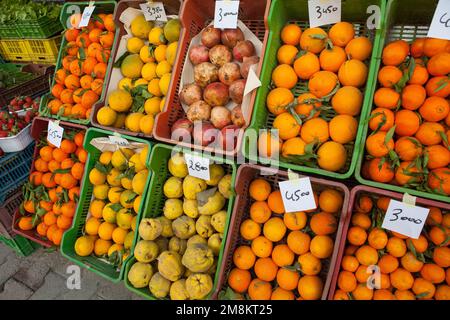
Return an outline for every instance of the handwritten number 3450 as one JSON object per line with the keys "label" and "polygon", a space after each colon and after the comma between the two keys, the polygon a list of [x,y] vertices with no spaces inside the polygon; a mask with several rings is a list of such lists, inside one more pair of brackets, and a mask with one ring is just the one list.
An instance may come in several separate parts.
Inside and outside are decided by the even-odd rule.
{"label": "handwritten number 3450", "polygon": [[[396,219],[392,219],[391,217],[390,221],[396,221],[399,219],[399,215],[403,213],[403,210],[399,208],[395,209],[393,209],[392,214],[395,218]],[[400,220],[406,220],[410,222],[412,222],[416,224],[421,224],[422,222],[422,220],[421,219],[417,219],[409,217],[400,217]]]}

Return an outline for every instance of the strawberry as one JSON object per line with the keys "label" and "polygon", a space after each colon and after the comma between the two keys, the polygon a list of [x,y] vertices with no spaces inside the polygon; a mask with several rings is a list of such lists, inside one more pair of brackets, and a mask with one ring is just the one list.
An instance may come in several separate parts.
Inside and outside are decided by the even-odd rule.
{"label": "strawberry", "polygon": [[29,104],[30,104],[34,101],[33,100],[31,97],[27,96],[26,98],[25,96],[25,102]]}

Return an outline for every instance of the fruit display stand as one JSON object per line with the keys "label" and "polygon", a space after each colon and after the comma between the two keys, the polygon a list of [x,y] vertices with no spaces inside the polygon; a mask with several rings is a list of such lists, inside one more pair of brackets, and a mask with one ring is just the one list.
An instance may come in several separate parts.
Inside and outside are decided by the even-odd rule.
{"label": "fruit display stand", "polygon": [[[47,106],[52,97],[50,93],[42,97],[40,108],[40,115],[52,118],[56,118],[65,121],[85,125],[90,123],[90,119],[79,119],[71,117],[66,117],[52,114],[48,111]],[[60,21],[64,28],[65,32],[70,24],[70,18],[74,7],[83,11],[85,7],[89,6],[89,2],[84,1],[82,2],[68,2],[63,5],[60,16]],[[100,13],[110,14],[114,14],[117,4],[115,1],[102,1],[96,3],[93,15]],[[113,59],[111,57],[108,62],[101,94],[96,104],[99,104],[103,105],[107,83],[110,76],[113,63]],[[65,37],[63,37],[59,47],[59,52],[55,70],[60,70],[63,66],[63,60],[68,43]],[[114,52],[117,42],[119,30],[117,28],[114,35],[114,42],[111,48],[111,52]],[[41,50],[38,47],[34,48],[35,43],[30,43],[30,48],[34,49],[37,52]],[[49,88],[53,88],[56,82],[54,77],[53,77]],[[44,59],[46,55],[40,56]]]}
{"label": "fruit display stand", "polygon": [[[188,50],[192,39],[214,20],[214,2],[194,0],[188,0],[183,2],[180,13],[180,18],[184,27],[183,32],[180,38],[177,60],[174,66],[173,77],[176,81],[172,81],[170,85],[165,108],[155,119],[155,125],[153,133],[156,140],[171,144],[175,144],[183,147],[201,150],[205,150],[212,153],[232,155],[236,155],[240,147],[243,134],[243,130],[241,130],[234,150],[224,150],[220,148],[204,147],[192,143],[182,142],[172,139],[171,134],[171,129],[175,122],[180,119],[187,118],[178,94],[183,85],[181,76],[185,63],[188,58]],[[266,21],[267,13],[270,7],[271,1],[240,1],[238,19],[244,23],[247,27],[259,40],[263,41],[262,51],[258,65],[255,71],[258,77],[263,62],[266,43],[268,33]],[[256,90],[252,92],[248,111],[251,116]],[[245,128],[250,121],[247,121]]]}
{"label": "fruit display stand", "polygon": [[[187,154],[194,154],[190,151],[182,148],[161,144],[155,145],[151,154],[150,167],[152,174],[149,189],[150,194],[146,200],[141,220],[145,218],[154,218],[162,216],[166,198],[163,189],[164,184],[170,175],[168,168],[168,162],[174,152],[181,152]],[[232,217],[232,213],[234,201],[233,195],[228,199],[228,203],[224,209],[227,213],[226,221],[214,279],[213,280],[213,287],[207,297],[209,299],[213,298],[215,290],[218,286],[220,277],[223,272],[222,267],[222,262],[225,257],[223,252],[227,249],[226,242],[228,236],[229,224]],[[133,287],[128,278],[128,274],[132,265],[137,261],[133,255],[126,263],[125,272],[125,284],[128,289],[137,294],[148,299],[155,300],[156,298],[149,292],[148,288],[137,289]],[[225,174],[231,174],[231,179],[232,193],[234,184],[236,172],[236,165],[231,161],[212,156],[203,156],[225,167]],[[140,238],[137,232],[135,242],[137,242]]]}
{"label": "fruit display stand", "polygon": [[[110,126],[106,126],[99,123],[97,116],[99,111],[104,105],[108,105],[108,98],[113,91],[117,89],[118,84],[124,77],[121,73],[120,65],[119,67],[114,66],[111,71],[110,76],[106,85],[106,90],[104,102],[103,104],[96,104],[92,110],[91,121],[94,126],[107,130],[113,130],[127,135],[151,138],[153,134],[145,134],[142,132],[133,132],[125,128],[114,128]],[[128,34],[128,32],[123,21],[120,20],[121,16],[126,9],[131,8],[141,10],[140,4],[146,3],[145,1],[139,0],[125,0],[119,2],[115,13],[115,21],[118,31],[117,45],[111,56],[113,60],[116,64],[127,51],[126,40],[131,38],[133,34]],[[180,2],[176,0],[165,0],[161,1],[163,4],[165,9],[166,15],[178,16],[180,9]],[[174,77],[174,70],[172,70],[172,76],[170,81],[172,84]],[[173,68],[176,68],[177,59],[175,61]],[[144,40],[147,42],[148,38]],[[177,51],[179,53],[179,46]],[[151,93],[150,96],[154,97]]]}
{"label": "fruit display stand", "polygon": [[[240,227],[242,222],[250,217],[250,210],[251,204],[255,201],[250,198],[249,193],[250,184],[254,179],[261,178],[269,182],[273,190],[277,190],[279,182],[289,180],[288,172],[264,167],[258,165],[244,164],[239,167],[236,179],[236,199],[229,228],[229,233],[225,247],[224,257],[223,257],[220,276],[217,289],[215,292],[215,297],[219,297],[226,291],[228,286],[227,281],[228,276],[233,268],[233,254],[238,246],[249,243],[240,236]],[[349,189],[342,183],[326,180],[318,178],[310,177],[311,184],[314,191],[321,191],[327,188],[333,189],[339,192],[343,195],[343,202],[340,215],[338,219],[337,231],[331,236],[334,241],[334,246],[332,255],[322,263],[324,263],[318,276],[323,279],[323,289],[321,297],[322,300],[326,299],[332,279],[334,267],[336,263],[339,245],[345,221],[347,216],[349,201]]]}
{"label": "fruit display stand", "polygon": [[[378,74],[381,64],[381,54],[384,47],[388,42],[401,39],[409,42],[417,38],[423,38],[427,36],[428,30],[438,1],[425,2],[419,1],[413,1],[391,0],[387,2],[385,21],[382,30],[380,48],[376,62],[375,74]],[[356,179],[362,184],[403,193],[407,192],[410,194],[418,196],[446,202],[450,202],[450,197],[440,194],[415,189],[411,187],[406,187],[385,183],[376,182],[368,179],[363,176],[363,164],[366,155],[365,150],[365,142],[369,134],[369,117],[372,105],[370,104],[366,114],[367,121],[363,121],[363,127],[361,144],[359,145],[358,158],[355,174]],[[409,7],[407,15],[403,10],[405,6]]]}
{"label": "fruit display stand", "polygon": [[[368,37],[372,43],[372,54],[369,61],[367,82],[363,88],[364,96],[356,138],[353,142],[346,145],[348,154],[347,161],[343,168],[336,172],[329,171],[311,166],[290,163],[283,161],[259,157],[260,161],[303,172],[318,174],[340,179],[346,179],[350,177],[355,169],[362,133],[363,121],[366,112],[370,108],[370,104],[375,73],[375,66],[381,31],[374,29],[369,29],[366,24],[367,15],[366,10],[369,5],[376,5],[380,7],[382,17],[384,12],[384,1],[369,1],[349,0],[342,3],[342,20],[353,24],[355,31],[355,37],[362,36]],[[248,129],[257,132],[261,129],[271,128],[275,117],[266,109],[266,99],[270,89],[272,72],[277,65],[277,51],[282,43],[280,35],[283,26],[287,23],[297,24],[303,31],[309,26],[308,19],[308,1],[285,1],[273,0],[268,17],[269,34],[266,46],[266,50],[260,77],[262,85],[257,91],[253,113],[252,122]],[[254,161],[258,160],[255,143],[246,137],[243,141],[243,152],[245,157]],[[299,81],[292,90],[295,96],[308,91],[305,82]]]}
{"label": "fruit display stand", "polygon": [[0,241],[16,251],[20,256],[28,256],[39,246],[21,236],[15,234],[11,228],[12,224],[13,215],[16,209],[20,205],[23,200],[23,197],[21,188],[17,188],[10,193],[8,197],[7,201],[0,206]]}
{"label": "fruit display stand", "polygon": [[[113,132],[95,128],[89,128],[84,141],[84,148],[89,153],[85,167],[85,177],[82,187],[79,202],[72,226],[64,235],[62,240],[61,251],[62,255],[73,262],[115,283],[117,283],[123,279],[126,262],[131,258],[129,256],[125,259],[120,267],[115,266],[104,259],[101,259],[92,255],[81,257],[75,251],[75,243],[77,239],[84,234],[84,229],[85,223],[90,213],[89,211],[92,197],[93,199],[93,185],[87,177],[89,172],[93,169],[101,154],[101,151],[92,145],[91,141],[96,138],[105,137],[116,135],[130,142],[140,143],[147,147],[151,150],[151,144],[147,141],[139,138],[122,135]],[[148,196],[149,190],[149,183],[151,175],[149,173],[143,194]],[[143,211],[143,207],[141,207],[140,212],[137,213],[137,219],[136,223],[138,224]],[[150,156],[148,151],[146,167],[148,167]],[[131,249],[133,250],[136,238],[135,236]],[[145,195],[142,201],[146,200]]]}
{"label": "fruit display stand", "polygon": [[[403,198],[403,194],[396,192],[388,191],[368,186],[359,185],[351,190],[349,204],[341,232],[341,240],[337,251],[336,262],[334,266],[333,276],[330,287],[328,298],[330,300],[334,299],[335,293],[338,289],[337,285],[338,281],[338,276],[341,269],[341,265],[347,243],[347,237],[351,222],[357,211],[358,204],[357,201],[363,196],[367,196],[374,199],[378,199],[383,197],[387,197],[401,202]],[[435,207],[447,212],[447,215],[450,210],[450,205],[448,204],[432,200],[420,198],[416,198],[415,204],[420,207]],[[371,212],[376,210],[374,208]],[[370,211],[368,214],[371,215]],[[409,250],[410,246],[408,245]],[[427,239],[428,235],[426,235]]]}
{"label": "fruit display stand", "polygon": [[[36,142],[32,159],[33,159],[31,166],[30,173],[35,171],[35,161],[39,156],[40,141],[47,138],[47,131],[49,119],[44,118],[40,117],[36,117],[33,121],[33,124],[31,128],[31,136]],[[53,246],[52,242],[42,237],[37,233],[35,229],[29,230],[22,230],[18,227],[18,223],[21,217],[20,209],[19,208],[14,212],[13,223],[13,231],[17,234],[22,236],[44,247],[48,248]],[[63,130],[80,131],[85,131],[86,127],[79,125],[66,122],[60,121],[58,125],[65,129]]]}

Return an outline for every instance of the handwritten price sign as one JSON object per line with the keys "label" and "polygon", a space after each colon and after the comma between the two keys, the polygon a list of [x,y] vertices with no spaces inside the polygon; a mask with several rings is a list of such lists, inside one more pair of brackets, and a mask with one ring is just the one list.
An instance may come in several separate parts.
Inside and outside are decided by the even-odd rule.
{"label": "handwritten price sign", "polygon": [[390,230],[415,239],[419,238],[421,232],[428,215],[429,209],[412,205],[407,203],[394,200],[391,200],[387,209],[386,214],[383,221],[382,228]]}
{"label": "handwritten price sign", "polygon": [[311,28],[330,24],[334,24],[341,21],[341,0],[308,0],[309,23]]}
{"label": "handwritten price sign", "polygon": [[214,28],[221,28],[236,29],[237,25],[239,6],[239,1],[232,1],[229,0],[225,1],[216,1],[215,5]]}
{"label": "handwritten price sign", "polygon": [[48,124],[47,140],[58,148],[61,146],[61,142],[63,137],[64,128],[63,128],[57,123],[53,121],[49,121]]}
{"label": "handwritten price sign", "polygon": [[205,180],[210,180],[210,160],[207,158],[205,158],[191,154],[184,154],[184,156],[188,169],[189,175]]}
{"label": "handwritten price sign", "polygon": [[130,145],[129,144],[128,140],[118,136],[109,136],[109,138],[110,142],[117,145],[122,147]]}
{"label": "handwritten price sign", "polygon": [[284,181],[279,183],[280,190],[282,197],[283,202],[286,212],[294,212],[315,209],[317,206],[315,201],[310,179],[306,177],[297,179]]}
{"label": "handwritten price sign", "polygon": [[436,8],[427,36],[437,38],[450,40],[450,1],[446,0],[440,0]]}
{"label": "handwritten price sign", "polygon": [[144,16],[147,21],[159,21],[166,22],[167,18],[163,3],[159,2],[152,2],[148,3],[144,3],[140,4],[141,9],[143,12]]}
{"label": "handwritten price sign", "polygon": [[95,9],[95,6],[93,5],[89,5],[89,6],[84,8],[81,20],[80,19],[79,27],[86,27],[88,24],[93,13]]}

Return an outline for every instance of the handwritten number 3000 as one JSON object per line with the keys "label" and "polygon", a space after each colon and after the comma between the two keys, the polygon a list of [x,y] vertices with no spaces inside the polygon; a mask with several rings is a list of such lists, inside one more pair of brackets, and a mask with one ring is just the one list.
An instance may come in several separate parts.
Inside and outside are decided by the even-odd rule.
{"label": "handwritten number 3000", "polygon": [[[403,211],[402,209],[398,208],[399,209],[395,209],[392,211],[392,215],[395,216],[395,219],[390,219],[390,221],[396,221],[399,219],[399,215],[404,212]],[[416,224],[421,224],[422,222],[422,220],[420,219],[416,219],[408,217],[401,217],[400,220],[406,220],[410,222],[412,222]]]}

